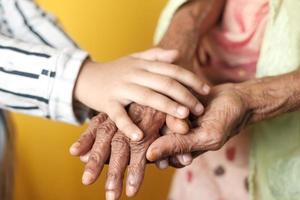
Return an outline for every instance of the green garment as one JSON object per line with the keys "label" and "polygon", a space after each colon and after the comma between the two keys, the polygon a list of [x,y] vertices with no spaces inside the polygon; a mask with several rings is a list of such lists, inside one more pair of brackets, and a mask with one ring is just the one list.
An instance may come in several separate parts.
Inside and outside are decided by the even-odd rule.
{"label": "green garment", "polygon": [[[300,200],[300,112],[295,112],[278,117],[258,124],[253,127],[252,138],[250,177],[250,195],[252,200]],[[273,76],[297,70],[300,66],[300,0],[269,0],[270,7],[268,23],[264,38],[260,57],[257,69],[257,77]],[[170,0],[159,22],[155,38],[155,43],[158,43],[166,31],[175,12],[186,0]]]}
{"label": "green garment", "polygon": [[[300,200],[300,112],[295,112],[278,117],[275,119],[266,121],[255,126],[253,130],[252,148],[251,157],[251,195],[253,200]],[[266,31],[257,70],[257,77],[271,76],[285,73],[297,70],[300,66],[300,0],[270,0],[270,5],[269,20]]]}

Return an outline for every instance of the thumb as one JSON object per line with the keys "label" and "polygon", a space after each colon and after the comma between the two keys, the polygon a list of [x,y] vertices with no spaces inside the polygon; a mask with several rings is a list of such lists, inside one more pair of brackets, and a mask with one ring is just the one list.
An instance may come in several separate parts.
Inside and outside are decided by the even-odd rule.
{"label": "thumb", "polygon": [[176,50],[167,50],[160,48],[154,48],[141,52],[132,54],[131,56],[135,58],[142,59],[150,61],[156,61],[170,63],[174,63],[177,59],[179,55],[179,52]]}

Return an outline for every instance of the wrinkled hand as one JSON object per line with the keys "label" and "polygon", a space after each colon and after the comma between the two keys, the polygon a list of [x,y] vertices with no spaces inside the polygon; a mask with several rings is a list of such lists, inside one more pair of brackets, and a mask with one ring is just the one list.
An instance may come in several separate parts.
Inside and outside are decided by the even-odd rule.
{"label": "wrinkled hand", "polygon": [[[154,110],[148,107],[140,106],[136,104],[132,104],[129,110],[129,114],[134,123],[135,123],[144,131],[145,135],[144,139],[139,142],[131,142],[124,134],[117,130],[113,122],[108,118],[106,114],[101,113],[92,119],[88,129],[82,135],[78,141],[72,145],[70,151],[72,155],[81,156],[82,161],[86,162],[85,170],[82,181],[87,185],[96,181],[102,170],[105,163],[108,159],[110,154],[109,168],[106,187],[107,193],[107,199],[117,199],[121,196],[124,173],[128,164],[129,164],[126,192],[128,196],[132,196],[136,194],[141,184],[143,179],[146,161],[146,152],[151,143],[160,136],[159,131],[165,122],[165,114]],[[171,122],[174,123],[171,127],[177,130],[182,134],[187,132],[189,127],[187,125],[184,120],[172,119]]]}
{"label": "wrinkled hand", "polygon": [[153,141],[159,137],[159,131],[165,122],[165,114],[156,111],[148,107],[143,107],[136,104],[130,105],[129,114],[135,124],[136,124],[144,131],[145,135],[142,141],[136,142],[131,141],[121,133],[118,131],[112,140],[111,147],[111,155],[110,159],[106,185],[106,192],[107,199],[118,199],[121,195],[124,173],[129,162],[128,170],[128,174],[126,184],[126,194],[129,196],[134,196],[137,192],[143,180],[146,163],[146,152],[148,148]]}
{"label": "wrinkled hand", "polygon": [[247,99],[244,94],[235,87],[234,84],[225,84],[214,87],[208,99],[204,115],[193,122],[194,126],[190,133],[185,135],[171,134],[161,137],[152,143],[147,152],[147,159],[151,161],[155,161],[175,154],[192,152],[193,156],[195,157],[206,151],[217,150],[221,148],[225,143],[228,140],[240,131],[247,123],[250,116],[248,110]]}

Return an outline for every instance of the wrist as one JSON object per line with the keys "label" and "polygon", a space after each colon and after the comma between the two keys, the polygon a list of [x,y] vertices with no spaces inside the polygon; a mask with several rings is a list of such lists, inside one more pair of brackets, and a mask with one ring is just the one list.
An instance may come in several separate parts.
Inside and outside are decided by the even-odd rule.
{"label": "wrist", "polygon": [[93,74],[93,69],[95,66],[97,64],[90,59],[87,59],[83,64],[77,78],[74,89],[74,100],[79,102],[86,106],[85,100],[88,94],[91,74]]}
{"label": "wrist", "polygon": [[238,84],[235,85],[235,89],[238,91],[246,105],[250,118],[248,123],[253,123],[257,122],[274,117],[278,116],[278,115],[293,111],[298,110],[300,106],[300,89],[296,86],[300,85],[300,73],[298,72],[291,73],[273,77],[267,77],[253,80]]}

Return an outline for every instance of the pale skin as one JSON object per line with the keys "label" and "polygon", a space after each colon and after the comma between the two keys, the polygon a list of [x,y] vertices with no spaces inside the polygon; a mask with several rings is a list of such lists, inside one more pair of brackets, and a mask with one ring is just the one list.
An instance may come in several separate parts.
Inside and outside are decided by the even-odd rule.
{"label": "pale skin", "polygon": [[159,48],[155,48],[144,52],[134,54],[111,62],[103,63],[99,63],[87,60],[82,68],[77,81],[74,94],[76,100],[88,107],[100,112],[105,112],[115,122],[117,126],[123,133],[134,141],[140,141],[143,137],[143,133],[130,119],[125,109],[126,106],[134,102],[141,104],[139,105],[149,106],[153,108],[177,118],[183,119],[188,116],[190,111],[197,116],[203,113],[203,106],[198,99],[193,95],[192,90],[199,95],[207,95],[211,88],[207,85],[198,77],[193,73],[183,68],[172,64],[167,64],[173,62],[177,59],[178,53],[176,50],[164,50]]}

